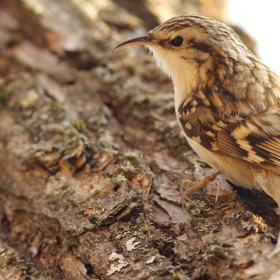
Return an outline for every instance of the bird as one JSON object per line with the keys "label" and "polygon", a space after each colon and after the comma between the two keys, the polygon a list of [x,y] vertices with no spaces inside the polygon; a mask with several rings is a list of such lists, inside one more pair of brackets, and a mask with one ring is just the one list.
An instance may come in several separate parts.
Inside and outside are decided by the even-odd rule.
{"label": "bird", "polygon": [[[190,147],[198,154],[200,158],[225,178],[235,185],[250,189],[263,190],[277,202],[280,213],[280,77],[254,55],[243,43],[234,30],[227,25],[216,20],[194,14],[187,14],[174,17],[154,28],[147,35],[126,41],[116,47],[114,51],[133,46],[143,45],[149,49],[159,67],[172,79],[174,88],[175,110],[179,124],[185,135]],[[280,233],[273,253],[280,253]]]}

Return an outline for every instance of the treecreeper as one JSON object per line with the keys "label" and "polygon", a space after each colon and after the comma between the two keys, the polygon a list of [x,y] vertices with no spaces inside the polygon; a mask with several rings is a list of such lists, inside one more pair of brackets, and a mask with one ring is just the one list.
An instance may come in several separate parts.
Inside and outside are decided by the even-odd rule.
{"label": "treecreeper", "polygon": [[[145,36],[132,39],[117,46],[114,50],[137,45],[145,45],[152,53],[158,65],[173,80],[175,99],[175,109],[178,121],[186,137],[189,144],[200,157],[215,170],[221,172],[222,176],[234,184],[245,188],[263,190],[277,202],[280,211],[280,77],[255,56],[241,41],[238,35],[228,26],[215,20],[203,16],[190,14],[175,17],[156,27]],[[277,244],[271,255],[280,252],[280,236],[279,234]]]}

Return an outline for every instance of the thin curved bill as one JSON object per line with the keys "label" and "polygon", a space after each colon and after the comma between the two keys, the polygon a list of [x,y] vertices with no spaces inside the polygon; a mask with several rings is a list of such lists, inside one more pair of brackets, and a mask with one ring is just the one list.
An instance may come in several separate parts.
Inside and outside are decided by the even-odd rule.
{"label": "thin curved bill", "polygon": [[122,43],[113,49],[113,51],[121,49],[128,47],[142,45],[151,45],[156,44],[152,41],[152,37],[149,35],[145,36],[139,37],[132,39],[131,39]]}

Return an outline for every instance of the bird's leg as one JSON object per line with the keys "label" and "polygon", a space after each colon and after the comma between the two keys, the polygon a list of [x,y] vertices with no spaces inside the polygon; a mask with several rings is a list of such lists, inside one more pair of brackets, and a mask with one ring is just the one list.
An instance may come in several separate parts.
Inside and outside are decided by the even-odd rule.
{"label": "bird's leg", "polygon": [[220,182],[218,179],[218,186],[215,199],[215,203],[217,203],[219,195],[220,186]]}
{"label": "bird's leg", "polygon": [[[218,171],[217,172],[213,172],[212,174],[207,176],[200,182],[187,189],[182,195],[181,198],[181,204],[184,209],[184,203],[185,197],[192,193],[194,191],[202,188],[206,186],[207,184],[216,179],[216,177],[222,172]],[[188,181],[181,183],[184,184],[190,184],[191,181],[187,180]]]}

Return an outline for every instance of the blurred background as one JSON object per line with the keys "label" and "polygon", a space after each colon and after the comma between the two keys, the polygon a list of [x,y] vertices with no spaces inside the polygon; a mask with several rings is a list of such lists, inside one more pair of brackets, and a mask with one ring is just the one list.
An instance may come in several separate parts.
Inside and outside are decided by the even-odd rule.
{"label": "blurred background", "polygon": [[232,22],[240,26],[246,30],[257,43],[257,50],[261,59],[280,76],[280,34],[279,30],[280,26],[280,20],[279,13],[280,3],[279,1],[269,0],[264,1],[262,0],[257,1],[251,0],[246,0],[242,1],[236,0],[231,0],[229,3],[229,16]]}
{"label": "blurred background", "polygon": [[[245,0],[241,1],[237,0],[179,0],[170,2],[166,0],[141,0],[137,1],[119,0],[112,1],[108,0],[72,0],[68,1],[36,0],[0,0],[0,29],[1,33],[0,44],[1,49],[5,49],[10,38],[14,45],[19,45],[22,39],[28,39],[35,42],[35,44],[46,47],[50,46],[57,53],[82,51],[88,48],[84,45],[94,41],[106,41],[108,49],[121,41],[117,34],[123,34],[126,38],[146,32],[162,22],[178,14],[191,13],[197,13],[220,20],[233,26],[248,46],[258,54],[264,62],[279,74],[280,70],[279,56],[280,42],[280,33],[278,29],[280,25],[279,9],[280,5],[279,1],[267,0]],[[87,29],[81,21],[88,21]],[[23,38],[19,38],[18,33],[24,34]],[[88,57],[88,64],[92,63]],[[58,39],[61,44],[56,44]]]}

